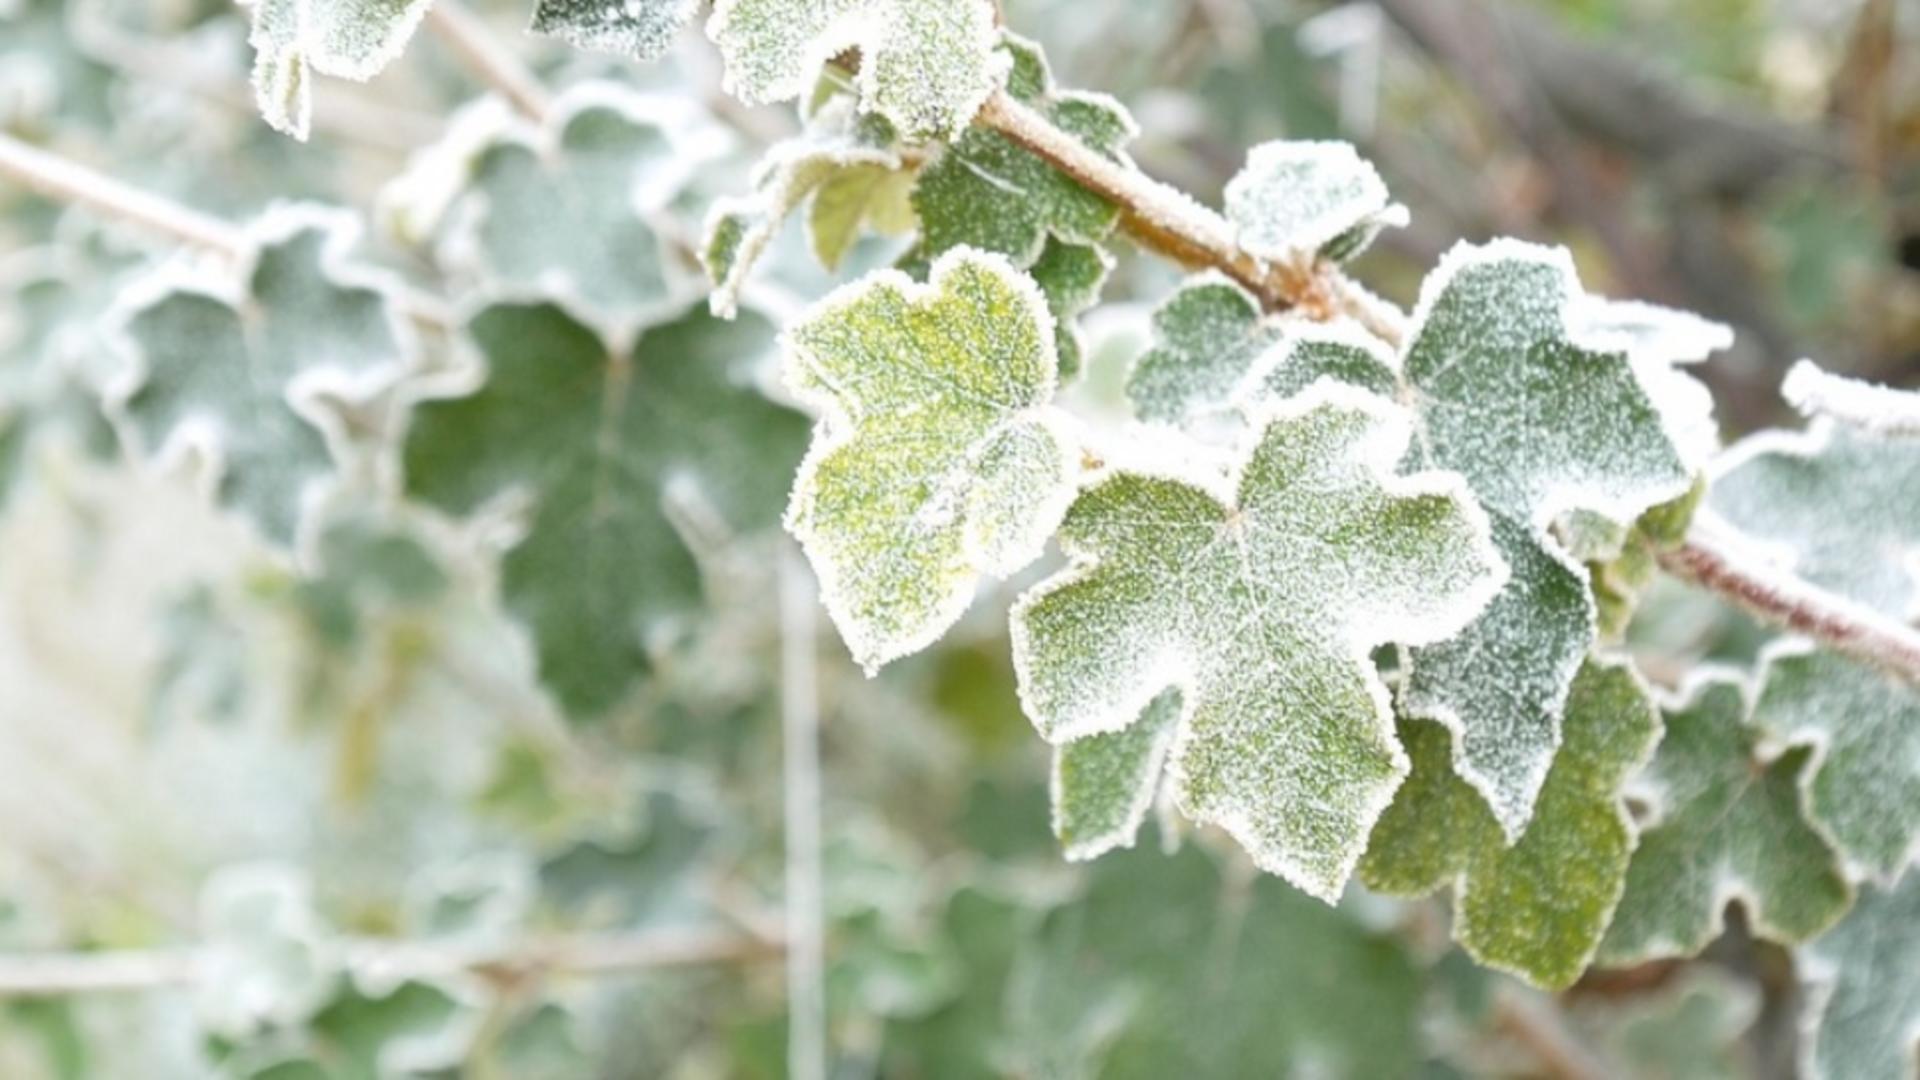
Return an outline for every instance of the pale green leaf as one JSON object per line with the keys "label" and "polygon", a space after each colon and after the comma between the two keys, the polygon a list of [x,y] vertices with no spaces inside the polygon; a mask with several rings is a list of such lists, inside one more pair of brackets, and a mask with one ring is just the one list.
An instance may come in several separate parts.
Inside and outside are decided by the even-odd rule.
{"label": "pale green leaf", "polygon": [[1644,686],[1624,662],[1588,660],[1573,682],[1565,710],[1565,741],[1553,763],[1526,831],[1512,845],[1480,794],[1459,779],[1450,768],[1449,732],[1441,725],[1417,721],[1402,723],[1401,732],[1413,761],[1413,774],[1379,822],[1360,868],[1361,879],[1372,888],[1395,894],[1420,894],[1451,881],[1456,894],[1454,936],[1475,959],[1553,989],[1571,984],[1591,962],[1622,893],[1636,834],[1620,791],[1628,776],[1646,760],[1660,736],[1660,720]]}
{"label": "pale green leaf", "polygon": [[1829,927],[1848,907],[1852,893],[1835,853],[1805,819],[1801,781],[1810,754],[1799,748],[1770,759],[1762,755],[1759,733],[1748,725],[1744,678],[1712,673],[1696,681],[1681,701],[1663,710],[1667,731],[1655,758],[1641,780],[1654,804],[1653,819],[1643,830],[1628,873],[1625,892],[1600,950],[1600,962],[1619,967],[1658,958],[1695,955],[1722,932],[1727,904],[1738,901],[1751,933],[1783,944],[1804,941]]}
{"label": "pale green leaf", "polygon": [[809,90],[820,66],[843,51],[858,47],[862,61],[857,81],[862,110],[880,113],[909,139],[956,136],[998,84],[1001,68],[993,51],[992,10],[976,0],[718,0],[706,29],[725,60],[727,89],[750,104],[795,99]]}
{"label": "pale green leaf", "polygon": [[1569,1016],[1619,1075],[1639,1080],[1748,1080],[1759,1075],[1747,1036],[1760,1016],[1761,1002],[1758,987],[1715,967],[1699,966],[1683,970],[1673,982],[1652,992],[1615,999],[1602,994],[1573,1003]]}
{"label": "pale green leaf", "polygon": [[1405,478],[1392,472],[1410,437],[1404,413],[1378,398],[1330,382],[1259,417],[1232,478],[1178,479],[1125,470],[1111,472],[1081,492],[1059,535],[1073,566],[1024,595],[1014,612],[1014,653],[1026,710],[1049,742],[1062,743],[1130,728],[1151,700],[1172,687],[1182,690],[1183,708],[1169,766],[1173,793],[1186,815],[1223,826],[1266,868],[1321,898],[1337,897],[1375,820],[1408,770],[1394,737],[1386,692],[1368,657],[1377,644],[1436,641],[1464,625],[1500,585],[1504,570],[1489,544],[1485,519],[1454,475],[1431,473]]}
{"label": "pale green leaf", "polygon": [[1037,557],[1071,498],[1077,446],[1051,401],[1056,386],[1053,322],[1035,285],[999,257],[960,248],[937,261],[924,287],[894,271],[881,271],[830,296],[788,331],[788,381],[825,414],[795,483],[787,520],[820,577],[824,602],[855,658],[870,670],[931,643],[960,617],[981,574],[1008,575]]}
{"label": "pale green leaf", "polygon": [[243,1039],[262,1029],[306,1023],[334,994],[343,960],[338,943],[315,911],[311,884],[303,870],[285,864],[253,863],[222,868],[208,880],[202,891],[199,908],[203,969],[195,984],[196,1011],[202,1026],[212,1034]]}
{"label": "pale green leaf", "polygon": [[1272,141],[1251,148],[1245,165],[1225,187],[1225,214],[1236,231],[1239,247],[1262,259],[1287,260],[1324,254],[1340,260],[1360,253],[1386,225],[1403,226],[1409,221],[1406,207],[1392,203],[1385,185],[1372,165],[1359,156],[1351,144],[1334,141]]}
{"label": "pale green leaf", "polygon": [[770,345],[770,327],[755,317],[725,324],[700,311],[642,333],[629,354],[613,351],[601,338],[552,305],[500,306],[482,310],[466,328],[487,366],[484,383],[467,395],[418,405],[402,454],[408,492],[453,513],[467,513],[506,491],[520,492],[533,500],[526,535],[506,554],[501,570],[501,599],[532,635],[542,680],[570,713],[594,715],[613,705],[647,666],[647,642],[675,618],[693,611],[702,593],[699,571],[675,510],[743,529],[767,523],[778,504],[778,490],[805,437],[802,417],[767,400],[749,384],[748,365]]}
{"label": "pale green leaf", "polygon": [[1920,435],[1920,392],[1893,388],[1826,372],[1810,361],[1802,359],[1791,368],[1782,384],[1782,394],[1796,409],[1809,418],[1826,418],[1869,434],[1908,436]]}
{"label": "pale green leaf", "polygon": [[322,74],[365,82],[386,66],[405,46],[431,0],[255,0],[249,41],[256,53],[253,81],[256,98],[265,119],[274,127],[304,141],[309,132],[313,75]]}
{"label": "pale green leaf", "polygon": [[1805,1003],[1801,1047],[1801,1073],[1808,1080],[1911,1080],[1920,1070],[1920,873],[1910,872],[1893,889],[1865,888],[1851,913],[1831,931],[1797,952]]}
{"label": "pale green leaf", "polygon": [[640,60],[652,60],[666,53],[699,6],[698,0],[538,0],[529,29],[536,33],[553,36],[579,48],[623,54]]}
{"label": "pale green leaf", "polygon": [[389,386],[410,364],[412,340],[391,308],[383,279],[351,268],[344,258],[355,232],[348,217],[306,209],[271,214],[254,228],[254,256],[242,272],[244,291],[228,292],[203,281],[157,278],[146,284],[151,296],[135,301],[124,330],[134,362],[112,395],[142,453],[163,462],[190,451],[212,460],[207,475],[215,498],[245,515],[271,540],[290,546],[307,534],[305,522],[334,472],[334,448],[343,438],[340,415],[328,400],[358,401]]}
{"label": "pale green leaf", "polygon": [[1052,772],[1052,825],[1069,859],[1091,859],[1117,847],[1132,847],[1138,830],[1152,806],[1182,710],[1178,692],[1167,692],[1152,700],[1138,721],[1119,731],[1090,735],[1055,748]]}

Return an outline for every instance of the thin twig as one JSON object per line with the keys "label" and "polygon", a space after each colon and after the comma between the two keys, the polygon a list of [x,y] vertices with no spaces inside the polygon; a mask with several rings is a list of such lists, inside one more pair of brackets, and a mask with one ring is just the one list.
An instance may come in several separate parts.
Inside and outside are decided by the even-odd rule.
{"label": "thin twig", "polygon": [[819,720],[816,669],[815,600],[808,572],[796,552],[780,552],[781,661],[787,938],[791,946],[787,974],[789,1013],[788,1042],[788,1075],[798,1080],[823,1080],[826,1073],[823,886]]}
{"label": "thin twig", "polygon": [[1547,1001],[1526,999],[1515,993],[1502,993],[1494,1007],[1494,1022],[1498,1027],[1524,1046],[1535,1058],[1544,1076],[1557,1080],[1603,1080],[1611,1074],[1567,1030],[1561,1019]]}
{"label": "thin twig", "polygon": [[476,16],[455,0],[437,0],[428,10],[428,21],[440,37],[480,80],[497,91],[522,114],[536,122],[544,120],[551,110],[551,95],[535,75],[510,50],[504,49]]}
{"label": "thin twig", "polygon": [[1801,633],[1840,653],[1865,661],[1913,684],[1920,685],[1920,633],[1866,607],[1766,565],[1741,550],[1736,535],[1712,518],[1701,518],[1682,545],[1659,553],[1660,565],[1670,573],[1723,596],[1763,620]]}
{"label": "thin twig", "polygon": [[1096,152],[1003,90],[990,96],[975,119],[1052,164],[1075,181],[1119,206],[1122,226],[1141,244],[1188,267],[1214,267],[1249,290],[1270,311],[1298,308],[1313,318],[1326,319],[1342,313],[1359,320],[1370,331],[1396,347],[1404,333],[1399,319],[1385,311],[1385,302],[1361,296],[1336,268],[1314,259],[1300,262],[1262,260],[1241,249],[1227,220],[1181,191]]}
{"label": "thin twig", "polygon": [[0,132],[0,174],[52,200],[86,207],[110,217],[120,219],[165,236],[238,259],[249,249],[240,229],[185,206],[151,194]]}

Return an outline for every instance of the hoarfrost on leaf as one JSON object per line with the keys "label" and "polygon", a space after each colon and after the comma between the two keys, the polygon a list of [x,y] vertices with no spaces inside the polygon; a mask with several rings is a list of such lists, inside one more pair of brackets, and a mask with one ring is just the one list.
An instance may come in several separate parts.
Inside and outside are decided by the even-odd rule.
{"label": "hoarfrost on leaf", "polygon": [[388,387],[411,366],[412,338],[390,304],[386,278],[346,264],[356,229],[347,215],[303,207],[272,213],[252,227],[253,255],[242,271],[244,290],[164,271],[130,289],[124,335],[133,361],[109,390],[110,410],[122,414],[137,450],[163,463],[190,451],[209,458],[207,476],[214,498],[247,516],[270,541],[293,547],[307,536],[306,519],[331,475],[344,427],[334,402],[359,402]]}
{"label": "hoarfrost on leaf", "polygon": [[1679,701],[1663,709],[1666,733],[1651,765],[1633,785],[1654,803],[1653,820],[1643,829],[1626,878],[1626,889],[1600,950],[1600,962],[1621,967],[1660,958],[1693,956],[1721,934],[1727,903],[1738,900],[1753,934],[1788,945],[1816,936],[1844,914],[1853,895],[1835,852],[1807,821],[1801,780],[1811,755],[1802,747],[1769,757],[1762,753],[1761,733],[1748,724],[1747,680],[1737,675],[1710,671],[1697,678]]}
{"label": "hoarfrost on leaf", "polygon": [[957,136],[998,84],[1003,68],[995,53],[991,6],[974,0],[718,0],[706,29],[726,63],[726,88],[750,105],[788,100],[808,92],[817,69],[844,50],[859,48],[862,60],[857,82],[862,110],[880,113],[910,140]]}
{"label": "hoarfrost on leaf", "polygon": [[1920,436],[1920,391],[1900,390],[1826,372],[1810,361],[1802,359],[1790,369],[1782,385],[1782,394],[1794,408],[1810,419],[1824,417],[1870,434],[1885,436]]}
{"label": "hoarfrost on leaf", "polygon": [[1272,141],[1251,148],[1244,166],[1225,187],[1225,215],[1236,230],[1239,246],[1259,259],[1290,260],[1322,254],[1340,261],[1360,253],[1383,227],[1408,224],[1406,207],[1392,203],[1386,187],[1373,166],[1361,157],[1350,143],[1336,141]]}
{"label": "hoarfrost on leaf", "polygon": [[1134,362],[1125,389],[1137,415],[1143,420],[1177,424],[1224,407],[1257,356],[1281,339],[1278,323],[1264,318],[1255,298],[1220,274],[1206,274],[1187,280],[1152,315],[1152,346]]}
{"label": "hoarfrost on leaf", "polygon": [[[1262,867],[1327,900],[1336,896],[1360,856],[1368,831],[1408,769],[1394,736],[1386,690],[1368,657],[1375,645],[1437,641],[1466,624],[1503,582],[1504,568],[1489,542],[1486,520],[1456,475],[1436,473],[1400,477],[1393,472],[1410,436],[1406,414],[1387,402],[1349,387],[1324,384],[1259,416],[1232,478],[1182,478],[1116,469],[1084,488],[1062,526],[1060,540],[1073,565],[1022,596],[1013,614],[1013,646],[1023,703],[1044,737],[1057,744],[1128,730],[1157,696],[1177,687],[1183,703],[1167,764],[1173,793],[1186,815],[1227,828]],[[1119,797],[1132,807],[1145,800],[1136,791]]]}
{"label": "hoarfrost on leaf", "polygon": [[314,73],[362,81],[369,79],[399,55],[432,0],[254,0],[250,43],[256,52],[252,83],[260,110],[270,125],[303,141],[309,134]]}
{"label": "hoarfrost on leaf", "polygon": [[536,33],[552,36],[580,48],[622,54],[641,60],[652,60],[666,53],[699,6],[698,0],[538,0],[529,29]]}
{"label": "hoarfrost on leaf", "polygon": [[1116,847],[1130,847],[1157,794],[1166,758],[1183,711],[1179,693],[1170,691],[1155,698],[1138,721],[1121,730],[1090,735],[1055,748],[1051,780],[1052,826],[1069,859],[1091,859]]}
{"label": "hoarfrost on leaf", "polygon": [[1908,872],[1895,888],[1865,888],[1851,913],[1832,930],[1795,954],[1805,1000],[1801,1045],[1801,1072],[1809,1080],[1911,1080],[1920,1064],[1920,873]]}
{"label": "hoarfrost on leaf", "polygon": [[1477,960],[1551,989],[1571,985],[1592,960],[1624,887],[1636,835],[1620,790],[1627,779],[1647,758],[1660,736],[1660,720],[1646,689],[1624,661],[1590,659],[1575,678],[1565,709],[1565,742],[1554,761],[1527,829],[1512,845],[1480,794],[1453,774],[1448,732],[1442,725],[1421,721],[1402,722],[1401,733],[1413,763],[1412,775],[1374,830],[1360,874],[1367,886],[1390,894],[1422,894],[1450,881],[1456,894],[1454,938]]}
{"label": "hoarfrost on leaf", "polygon": [[935,262],[928,285],[919,285],[896,271],[881,271],[835,292],[786,332],[789,385],[824,414],[794,484],[787,520],[820,577],[824,602],[855,658],[870,671],[932,642],[961,616],[981,574],[1009,575],[1036,558],[1072,498],[1078,449],[1052,399],[1056,384],[1053,321],[1036,286],[998,256],[959,248]]}

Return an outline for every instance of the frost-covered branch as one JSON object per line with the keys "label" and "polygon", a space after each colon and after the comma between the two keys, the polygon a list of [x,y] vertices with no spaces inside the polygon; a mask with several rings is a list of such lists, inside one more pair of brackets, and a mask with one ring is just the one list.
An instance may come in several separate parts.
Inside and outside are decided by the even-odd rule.
{"label": "frost-covered branch", "polygon": [[1813,638],[1832,649],[1867,662],[1915,684],[1920,684],[1920,633],[1852,601],[1770,567],[1741,550],[1736,534],[1710,519],[1697,522],[1683,544],[1659,554],[1660,565],[1671,574],[1719,594],[1763,620]]}
{"label": "frost-covered branch", "polygon": [[1123,226],[1141,244],[1186,266],[1216,268],[1252,292],[1268,310],[1299,308],[1320,320],[1344,313],[1390,344],[1397,346],[1404,334],[1403,319],[1390,306],[1352,285],[1334,266],[1262,260],[1240,248],[1229,222],[1185,193],[1093,151],[1003,90],[989,97],[975,121],[997,131],[1119,207]]}
{"label": "frost-covered branch", "polygon": [[472,12],[453,0],[439,0],[428,9],[427,20],[438,35],[479,79],[502,95],[512,106],[533,121],[543,120],[551,109],[551,96],[543,84],[512,52],[502,47]]}
{"label": "frost-covered branch", "polygon": [[64,203],[84,206],[109,217],[123,220],[164,236],[236,258],[245,252],[246,243],[239,229],[185,206],[141,190],[0,132],[0,174],[47,198]]}

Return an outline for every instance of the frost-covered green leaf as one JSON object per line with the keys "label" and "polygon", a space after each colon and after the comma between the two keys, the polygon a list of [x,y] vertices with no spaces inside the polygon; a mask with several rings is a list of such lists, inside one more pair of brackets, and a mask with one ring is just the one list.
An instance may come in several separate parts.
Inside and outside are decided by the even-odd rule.
{"label": "frost-covered green leaf", "polygon": [[1796,409],[1809,418],[1826,418],[1870,434],[1908,436],[1920,435],[1920,392],[1897,389],[1825,372],[1809,360],[1801,360],[1790,369],[1782,385],[1782,394]]}
{"label": "frost-covered green leaf", "polygon": [[1920,498],[1920,440],[1871,434],[1822,419],[1804,433],[1764,432],[1747,438],[1731,449],[1717,468],[1707,505],[1713,512],[1751,538],[1765,542],[1759,552],[1797,576],[1903,621],[1920,615]]}
{"label": "frost-covered green leaf", "polygon": [[1806,1001],[1801,1044],[1801,1073],[1809,1080],[1911,1080],[1920,1070],[1920,873],[1910,872],[1892,889],[1864,888],[1852,912],[1828,933],[1798,951],[1796,959]]}
{"label": "frost-covered green leaf", "polygon": [[1084,347],[1075,317],[1096,304],[1113,265],[1113,258],[1100,246],[1069,243],[1050,237],[1040,257],[1028,270],[1056,318],[1056,345],[1059,375],[1063,381],[1075,377],[1081,370]]}
{"label": "frost-covered green leaf", "polygon": [[324,1006],[335,990],[342,960],[338,944],[315,910],[310,881],[294,866],[256,863],[225,868],[208,880],[201,897],[202,970],[195,984],[199,1021],[209,1033],[241,1039],[271,1027],[302,1024]]}
{"label": "frost-covered green leaf", "polygon": [[960,617],[981,574],[1009,574],[1036,558],[1070,500],[1078,447],[1050,402],[1056,385],[1053,322],[1036,287],[999,257],[963,249],[939,259],[924,287],[894,271],[883,270],[830,296],[787,331],[789,384],[825,414],[795,483],[787,520],[820,577],[824,602],[855,658],[870,670],[931,643]]}
{"label": "frost-covered green leaf", "polygon": [[1422,435],[1418,448],[1425,464],[1462,473],[1492,519],[1495,542],[1513,570],[1506,588],[1468,630],[1443,644],[1417,650],[1402,702],[1411,715],[1439,720],[1456,732],[1455,769],[1484,795],[1510,838],[1523,830],[1560,738],[1560,719],[1566,692],[1596,636],[1595,612],[1584,570],[1547,532],[1552,523],[1573,510],[1586,510],[1623,524],[1688,490],[1694,474],[1624,353],[1593,351],[1575,341],[1571,315],[1582,295],[1566,251],[1501,240],[1485,247],[1458,246],[1427,279],[1401,366]]}
{"label": "frost-covered green leaf", "polygon": [[1177,686],[1184,702],[1169,766],[1173,792],[1185,814],[1227,828],[1262,867],[1325,899],[1338,895],[1376,818],[1407,771],[1405,756],[1393,738],[1386,691],[1368,658],[1378,644],[1436,641],[1467,623],[1502,581],[1502,565],[1489,546],[1484,518],[1454,475],[1394,475],[1410,433],[1403,412],[1370,394],[1328,383],[1259,417],[1232,478],[1179,479],[1119,469],[1082,490],[1059,535],[1073,566],[1024,595],[1014,611],[1014,654],[1026,711],[1049,742],[1064,743],[1130,728],[1153,698]]}
{"label": "frost-covered green leaf", "polygon": [[1138,416],[1143,420],[1172,423],[1225,405],[1257,356],[1281,339],[1278,323],[1264,319],[1257,303],[1245,290],[1220,275],[1204,275],[1188,280],[1156,309],[1152,318],[1153,346],[1136,361],[1127,379],[1127,393]]}
{"label": "frost-covered green leaf", "polygon": [[1572,984],[1592,959],[1624,888],[1636,834],[1620,791],[1626,779],[1646,760],[1660,736],[1660,719],[1644,686],[1624,662],[1588,660],[1572,684],[1565,711],[1565,740],[1542,787],[1532,819],[1521,837],[1511,844],[1479,793],[1459,779],[1450,768],[1450,733],[1442,725],[1421,721],[1403,722],[1400,732],[1413,762],[1412,775],[1380,820],[1360,868],[1361,879],[1372,888],[1393,894],[1420,894],[1451,881],[1456,895],[1454,936],[1479,962],[1518,974],[1539,985],[1556,988]]}
{"label": "frost-covered green leaf", "polygon": [[569,713],[593,715],[613,705],[647,666],[647,643],[671,618],[691,612],[702,594],[698,568],[678,522],[687,514],[744,529],[770,522],[781,485],[804,440],[805,421],[751,387],[749,365],[770,347],[770,328],[757,318],[724,324],[701,311],[642,333],[629,354],[615,352],[598,336],[552,305],[499,305],[482,310],[466,327],[486,366],[485,379],[471,394],[419,404],[402,455],[408,493],[453,513],[467,513],[504,492],[518,492],[532,501],[526,535],[506,554],[501,569],[501,599],[532,635],[542,680]]}
{"label": "frost-covered green leaf", "polygon": [[1391,398],[1399,391],[1396,359],[1378,340],[1348,321],[1324,323],[1303,323],[1287,325],[1283,339],[1255,358],[1235,396],[1238,400],[1282,400],[1302,391],[1321,379],[1329,379]]}
{"label": "frost-covered green leaf", "polygon": [[1250,148],[1246,163],[1225,189],[1225,213],[1234,228],[1241,248],[1262,259],[1285,260],[1322,254],[1339,261],[1362,251],[1385,226],[1405,226],[1409,219],[1406,207],[1392,202],[1385,185],[1372,165],[1360,157],[1351,144],[1335,141],[1273,141]]}
{"label": "frost-covered green leaf", "polygon": [[1789,945],[1815,936],[1836,921],[1851,902],[1851,891],[1835,853],[1806,820],[1801,782],[1810,754],[1798,748],[1769,759],[1762,754],[1759,733],[1747,724],[1746,680],[1730,674],[1709,674],[1695,683],[1683,700],[1663,710],[1667,730],[1653,762],[1636,784],[1654,804],[1652,823],[1644,827],[1628,873],[1625,892],[1600,950],[1600,963],[1623,966],[1662,957],[1695,955],[1721,933],[1728,902],[1739,901],[1751,933]]}
{"label": "frost-covered green leaf", "polygon": [[1753,713],[1754,725],[1782,742],[1813,747],[1813,763],[1802,776],[1811,820],[1855,866],[1882,883],[1892,883],[1920,853],[1920,691],[1861,662],[1810,647],[1807,642],[1790,640],[1771,647],[1762,655],[1761,686]]}
{"label": "frost-covered green leaf", "polygon": [[1166,758],[1178,728],[1182,707],[1178,692],[1167,692],[1152,700],[1136,723],[1118,731],[1095,734],[1055,747],[1052,771],[1052,825],[1069,858],[1089,860],[1115,847],[1130,847],[1158,792]]}
{"label": "frost-covered green leaf", "polygon": [[652,60],[666,53],[681,30],[699,8],[698,0],[538,0],[530,26],[532,32],[553,36],[581,48],[624,54],[639,60]]}
{"label": "frost-covered green leaf", "polygon": [[254,0],[250,42],[256,53],[253,80],[256,99],[266,121],[277,129],[303,140],[308,136],[312,102],[312,78],[317,74],[364,81],[374,76],[401,52],[431,0]]}
{"label": "frost-covered green leaf", "polygon": [[354,238],[349,218],[302,209],[271,215],[253,229],[256,245],[242,288],[230,291],[211,281],[162,275],[145,284],[145,297],[133,300],[124,331],[132,361],[111,395],[141,453],[163,462],[189,452],[209,458],[208,479],[214,498],[246,515],[271,540],[291,546],[306,533],[304,522],[334,470],[334,447],[342,437],[339,414],[328,399],[356,402],[387,387],[409,367],[412,339],[393,311],[382,280],[346,265],[345,252]]}
{"label": "frost-covered green leaf", "polygon": [[998,83],[1002,67],[993,50],[992,10],[974,0],[718,0],[706,31],[719,47],[726,66],[726,89],[750,104],[793,99],[809,91],[820,65],[847,49],[859,48],[862,60],[857,83],[862,110],[880,113],[910,140],[954,136],[967,124]]}

